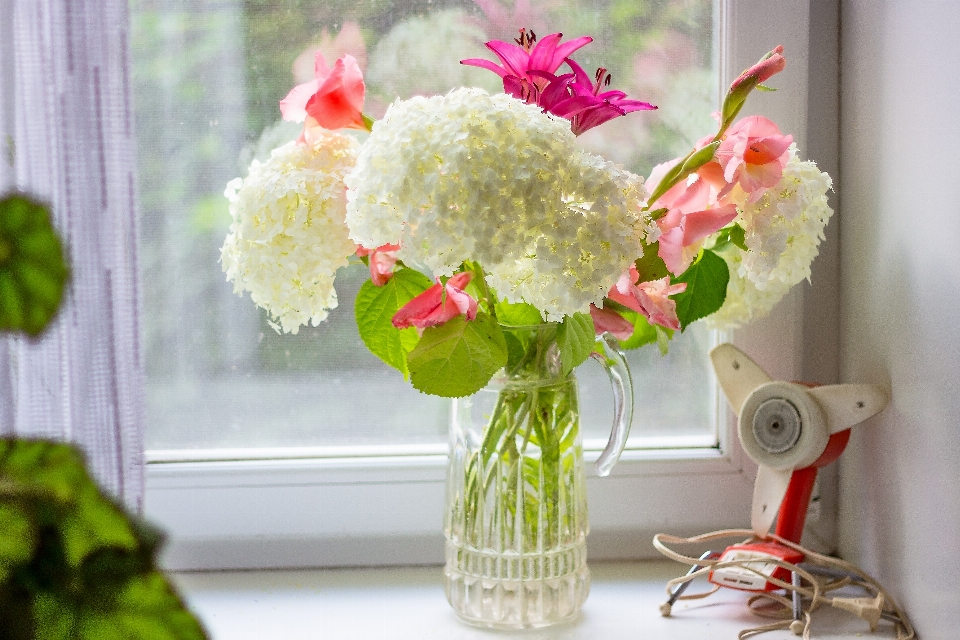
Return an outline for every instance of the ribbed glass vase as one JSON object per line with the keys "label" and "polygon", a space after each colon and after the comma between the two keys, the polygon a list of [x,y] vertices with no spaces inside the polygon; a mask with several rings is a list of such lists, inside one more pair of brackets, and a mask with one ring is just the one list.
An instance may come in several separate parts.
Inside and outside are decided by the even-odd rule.
{"label": "ribbed glass vase", "polygon": [[586,562],[587,509],[576,378],[572,374],[562,375],[556,325],[544,325],[504,328],[511,354],[510,362],[480,393],[454,402],[451,426],[451,452],[447,483],[445,590],[449,601],[460,618],[472,624],[497,628],[540,627],[576,618],[589,590],[589,572]]}

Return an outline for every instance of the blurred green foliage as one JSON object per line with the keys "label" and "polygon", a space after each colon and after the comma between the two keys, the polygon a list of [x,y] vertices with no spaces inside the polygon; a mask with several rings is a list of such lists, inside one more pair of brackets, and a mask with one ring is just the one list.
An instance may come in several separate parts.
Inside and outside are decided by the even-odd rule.
{"label": "blurred green foliage", "polygon": [[14,193],[0,199],[0,330],[19,331],[32,336],[38,336],[52,319],[60,305],[68,275],[63,248],[51,221],[49,209],[43,204],[25,195]]}
{"label": "blurred green foliage", "polygon": [[100,491],[85,468],[83,457],[72,445],[42,441],[0,439],[0,636],[6,640],[201,640],[208,636],[156,567],[156,556],[161,537],[157,531],[126,515],[123,509]]}

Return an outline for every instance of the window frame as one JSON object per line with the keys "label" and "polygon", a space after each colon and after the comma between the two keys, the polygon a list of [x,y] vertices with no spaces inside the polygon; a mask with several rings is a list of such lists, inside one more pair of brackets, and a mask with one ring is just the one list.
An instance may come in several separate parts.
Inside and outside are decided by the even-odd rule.
{"label": "window frame", "polygon": [[[345,566],[443,563],[442,523],[446,455],[440,447],[391,448],[388,456],[374,449],[304,449],[294,453],[265,450],[261,459],[235,459],[231,451],[195,452],[195,460],[183,461],[163,452],[147,452],[145,516],[170,534],[162,564],[172,570]],[[652,557],[655,553],[649,539],[660,530],[682,535],[747,525],[755,467],[742,451],[737,440],[735,418],[714,393],[718,447],[703,448],[627,450],[609,478],[587,477],[591,532],[588,541],[591,559]],[[718,28],[721,88],[775,44],[784,44],[789,63],[775,94],[756,93],[746,105],[749,112],[768,116],[793,135],[802,152],[806,147],[810,60],[810,0],[774,4],[763,0],[721,0],[714,11]],[[804,303],[805,287],[798,286],[764,319],[733,334],[733,341],[776,378],[801,379],[803,374],[804,328],[817,312]],[[811,518],[814,527],[832,527],[828,512]],[[585,456],[590,463],[599,452],[589,450]],[[643,389],[636,389],[637,398],[642,401]],[[817,274],[832,281],[831,274]]]}

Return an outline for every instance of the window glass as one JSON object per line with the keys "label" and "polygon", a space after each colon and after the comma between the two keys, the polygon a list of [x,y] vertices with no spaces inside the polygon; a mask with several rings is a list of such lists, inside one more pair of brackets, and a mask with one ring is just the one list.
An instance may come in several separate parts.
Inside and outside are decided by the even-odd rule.
{"label": "window glass", "polygon": [[[148,378],[147,448],[170,449],[428,444],[445,442],[449,408],[446,400],[419,394],[397,373],[364,349],[353,320],[352,298],[367,275],[362,265],[342,270],[336,281],[340,304],[320,327],[303,327],[297,335],[277,334],[247,296],[237,297],[221,271],[218,253],[231,222],[223,192],[227,181],[244,174],[250,162],[298,135],[300,126],[279,121],[278,101],[296,84],[312,78],[313,52],[322,50],[329,62],[348,52],[358,59],[367,83],[366,113],[377,119],[395,98],[435,94],[466,84],[501,92],[499,78],[485,70],[459,65],[459,59],[494,56],[482,46],[487,39],[512,40],[521,26],[541,35],[561,30],[567,37],[590,35],[596,40],[574,56],[585,69],[610,69],[614,87],[661,107],[614,120],[579,137],[583,146],[644,176],[655,164],[685,153],[697,139],[715,130],[717,79],[714,1],[702,0],[359,0],[131,0],[133,64],[136,102],[145,317],[143,322]],[[630,353],[637,404],[632,445],[663,443],[662,437],[713,436],[712,390],[706,354],[713,336],[696,324],[673,341],[665,358],[652,345]],[[585,438],[606,438],[612,416],[609,385],[600,366],[590,361],[579,369]]]}

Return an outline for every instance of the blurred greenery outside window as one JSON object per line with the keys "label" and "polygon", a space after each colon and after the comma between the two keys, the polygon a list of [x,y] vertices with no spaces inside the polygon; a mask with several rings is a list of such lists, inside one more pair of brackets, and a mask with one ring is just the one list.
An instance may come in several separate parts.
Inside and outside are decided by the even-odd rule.
{"label": "blurred greenery outside window", "polygon": [[[340,272],[336,281],[340,304],[320,327],[305,327],[296,335],[278,335],[248,297],[236,297],[219,266],[219,249],[231,223],[223,188],[256,158],[265,159],[272,149],[299,135],[299,125],[279,121],[278,101],[296,84],[312,78],[314,52],[319,48],[330,62],[347,52],[358,59],[367,83],[366,113],[378,119],[394,99],[443,93],[457,86],[480,86],[491,92],[503,91],[498,76],[485,70],[458,65],[461,58],[493,57],[482,44],[489,39],[512,40],[521,26],[542,35],[559,31],[569,38],[590,34],[595,41],[574,55],[587,71],[603,66],[612,73],[614,87],[661,107],[655,112],[629,114],[588,132],[579,138],[586,148],[645,176],[655,164],[686,153],[695,141],[714,130],[717,93],[716,0],[453,0],[131,0],[133,67],[136,103],[145,316],[143,323],[148,379],[147,449],[155,450],[446,443],[449,402],[419,393],[364,348],[356,330],[351,301],[367,274],[361,265]],[[712,335],[696,324],[674,340],[666,357],[650,346],[630,353],[637,402],[632,445],[666,441],[710,443],[714,436],[712,386],[706,355]],[[590,361],[578,370],[585,438],[605,439],[611,421],[608,384],[600,366]]]}

